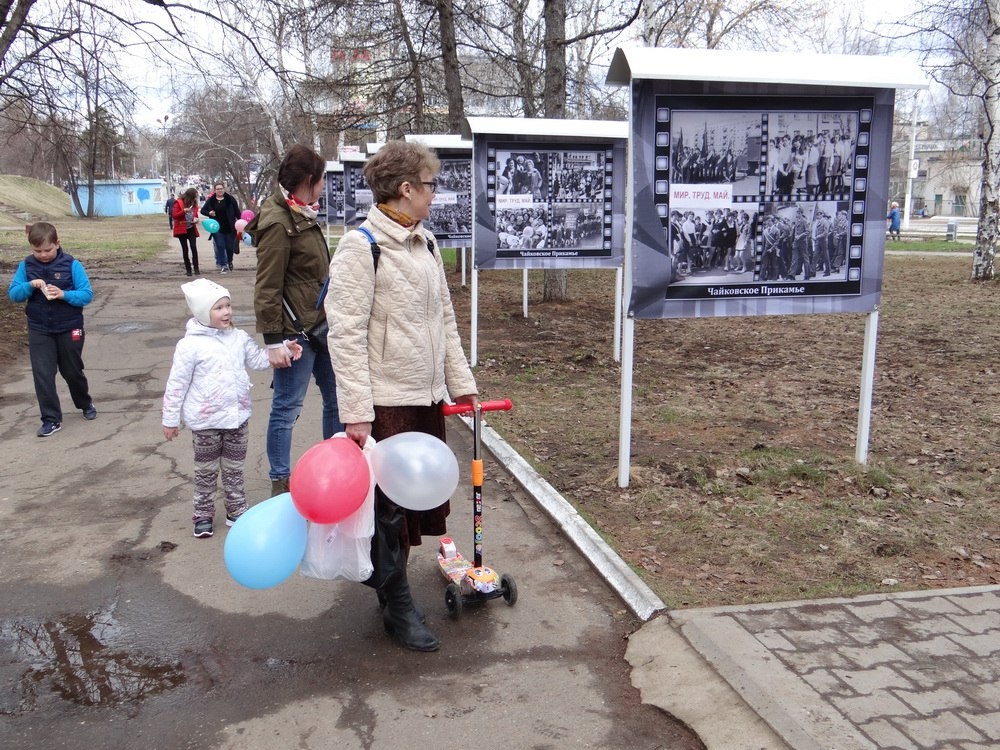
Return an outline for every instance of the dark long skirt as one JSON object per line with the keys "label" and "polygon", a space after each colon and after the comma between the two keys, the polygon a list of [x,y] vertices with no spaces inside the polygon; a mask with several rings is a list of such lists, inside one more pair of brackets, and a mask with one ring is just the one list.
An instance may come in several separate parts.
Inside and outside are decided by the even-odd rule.
{"label": "dark long skirt", "polygon": [[[430,406],[374,407],[375,419],[372,426],[372,438],[379,441],[403,432],[424,432],[445,441],[445,419],[441,409],[441,402]],[[443,505],[428,511],[403,510],[407,521],[401,531],[400,542],[404,552],[411,546],[420,546],[422,535],[439,536],[447,533],[446,520],[450,512],[450,504],[447,500]],[[379,514],[380,507],[393,506],[392,501],[376,488],[376,514]]]}

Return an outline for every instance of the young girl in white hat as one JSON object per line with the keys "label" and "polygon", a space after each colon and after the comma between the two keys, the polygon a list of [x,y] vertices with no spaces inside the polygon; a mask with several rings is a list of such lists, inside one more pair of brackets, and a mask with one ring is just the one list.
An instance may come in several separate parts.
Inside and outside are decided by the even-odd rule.
{"label": "young girl in white hat", "polygon": [[[163,434],[168,441],[178,436],[182,420],[192,430],[194,453],[194,537],[204,538],[213,536],[214,502],[218,479],[221,472],[227,525],[231,526],[247,508],[243,470],[249,434],[248,421],[251,413],[250,382],[246,369],[263,370],[271,367],[266,349],[256,344],[249,334],[233,325],[229,290],[208,279],[200,278],[181,286],[193,317],[187,321],[185,336],[177,344],[163,399],[162,416]],[[284,342],[293,360],[301,356],[301,346],[294,342]]]}

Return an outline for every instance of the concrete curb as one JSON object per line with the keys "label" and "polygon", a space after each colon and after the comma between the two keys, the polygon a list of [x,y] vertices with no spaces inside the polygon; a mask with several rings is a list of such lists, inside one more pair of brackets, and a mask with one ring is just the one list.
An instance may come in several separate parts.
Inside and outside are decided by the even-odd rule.
{"label": "concrete curb", "polygon": [[[614,551],[568,502],[491,428],[484,423],[480,431],[483,445],[503,463],[506,469],[566,535],[606,582],[612,587],[637,617],[645,621],[666,609],[666,605]],[[462,420],[469,429],[473,429],[472,418],[462,416]]]}

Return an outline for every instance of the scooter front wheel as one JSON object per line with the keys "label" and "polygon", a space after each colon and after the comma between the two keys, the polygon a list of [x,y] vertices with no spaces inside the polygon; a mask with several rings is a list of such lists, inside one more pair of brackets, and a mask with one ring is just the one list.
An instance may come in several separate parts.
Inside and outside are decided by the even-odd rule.
{"label": "scooter front wheel", "polygon": [[456,619],[461,615],[463,607],[463,601],[460,586],[453,582],[448,584],[445,593],[445,601],[448,613],[451,617]]}
{"label": "scooter front wheel", "polygon": [[512,606],[516,603],[518,594],[516,584],[513,578],[508,574],[503,574],[501,577],[501,590],[504,601],[508,606]]}

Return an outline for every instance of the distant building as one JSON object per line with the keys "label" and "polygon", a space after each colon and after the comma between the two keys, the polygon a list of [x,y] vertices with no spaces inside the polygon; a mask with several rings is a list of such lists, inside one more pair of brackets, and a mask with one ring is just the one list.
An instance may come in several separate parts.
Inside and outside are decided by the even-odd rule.
{"label": "distant building", "polygon": [[[105,217],[154,214],[163,213],[168,195],[161,179],[151,178],[149,179],[130,179],[96,180],[94,186],[94,212],[96,216]],[[78,187],[77,193],[82,206],[86,211],[88,199],[88,189],[85,184]],[[73,214],[77,215],[76,206],[71,202]]]}
{"label": "distant building", "polygon": [[[979,138],[936,140],[922,140],[918,137],[915,143],[914,156],[916,171],[912,186],[911,212],[934,216],[974,217],[978,215],[982,184],[983,144]],[[891,200],[896,200],[903,205],[907,187],[907,177],[901,163],[906,159],[894,159],[889,192]],[[908,141],[898,146],[910,145]],[[901,151],[894,144],[894,151]]]}

